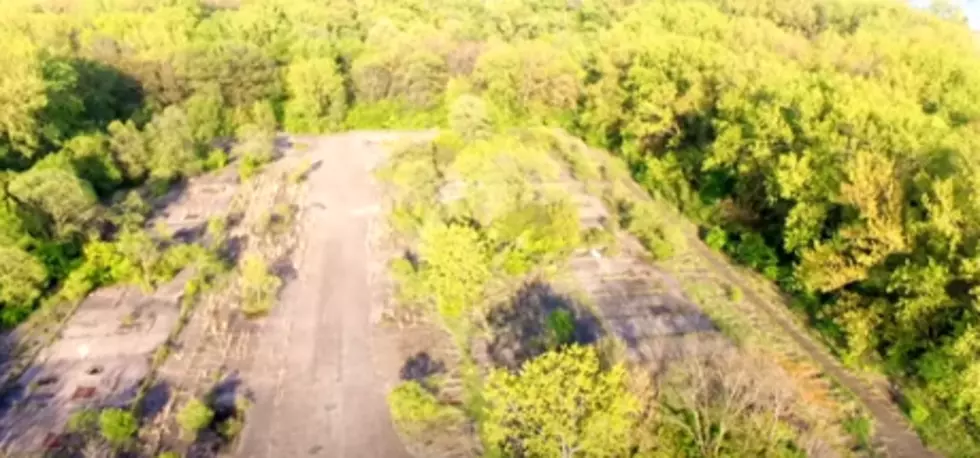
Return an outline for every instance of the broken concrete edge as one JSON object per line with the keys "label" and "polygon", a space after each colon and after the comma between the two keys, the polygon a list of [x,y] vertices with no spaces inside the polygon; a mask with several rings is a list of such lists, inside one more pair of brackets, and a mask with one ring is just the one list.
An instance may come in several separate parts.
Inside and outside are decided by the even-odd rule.
{"label": "broken concrete edge", "polygon": [[[28,452],[44,449],[51,440],[61,437],[66,424],[74,413],[84,409],[121,408],[137,414],[143,396],[153,381],[154,368],[160,363],[155,357],[157,350],[168,343],[179,330],[184,310],[185,286],[194,275],[195,269],[186,267],[172,279],[148,294],[130,285],[121,284],[95,290],[74,306],[72,312],[62,319],[58,327],[31,356],[30,363],[6,374],[3,387],[4,415],[0,419],[5,449]],[[21,421],[20,415],[30,415],[35,421]]]}

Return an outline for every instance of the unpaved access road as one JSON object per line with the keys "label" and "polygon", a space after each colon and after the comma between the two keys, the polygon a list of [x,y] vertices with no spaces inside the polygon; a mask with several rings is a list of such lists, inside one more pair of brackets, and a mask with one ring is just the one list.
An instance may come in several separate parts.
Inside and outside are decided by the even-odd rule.
{"label": "unpaved access road", "polygon": [[361,132],[328,137],[296,138],[295,143],[306,143],[314,169],[308,177],[306,197],[299,204],[300,237],[293,258],[295,277],[288,281],[280,297],[280,304],[271,313],[252,342],[254,359],[242,379],[252,393],[253,401],[236,455],[249,458],[318,457],[343,458],[399,458],[408,456],[390,421],[382,379],[374,365],[376,346],[370,267],[378,262],[372,259],[369,236],[379,215],[378,193],[370,171],[384,156],[384,141],[402,137],[398,134]]}

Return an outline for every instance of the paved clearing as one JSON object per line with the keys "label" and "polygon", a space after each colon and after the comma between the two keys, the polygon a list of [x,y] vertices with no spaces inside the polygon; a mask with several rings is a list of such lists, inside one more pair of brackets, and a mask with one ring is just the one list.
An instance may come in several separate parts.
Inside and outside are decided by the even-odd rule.
{"label": "paved clearing", "polygon": [[381,375],[375,370],[375,326],[369,266],[373,264],[368,234],[379,215],[377,192],[370,170],[384,155],[382,141],[397,138],[399,134],[354,133],[343,135],[295,140],[309,145],[309,154],[315,168],[308,178],[309,187],[300,208],[300,236],[293,262],[297,277],[288,282],[280,297],[280,303],[267,319],[254,341],[254,359],[243,379],[255,397],[237,454],[244,457],[295,457],[306,456],[340,458],[367,457],[397,458],[408,455],[390,422]]}

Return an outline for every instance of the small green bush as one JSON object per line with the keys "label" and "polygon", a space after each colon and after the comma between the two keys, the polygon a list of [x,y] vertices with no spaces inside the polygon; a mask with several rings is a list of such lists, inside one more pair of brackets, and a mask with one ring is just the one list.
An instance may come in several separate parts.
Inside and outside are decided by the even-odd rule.
{"label": "small green bush", "polygon": [[570,344],[575,340],[576,322],[574,315],[569,310],[561,310],[555,310],[549,313],[546,322],[549,334],[550,346],[554,348]]}
{"label": "small green bush", "polygon": [[744,300],[744,293],[742,289],[735,285],[732,285],[728,287],[729,299],[733,302],[738,303]]}
{"label": "small green bush", "polygon": [[206,404],[199,399],[196,398],[189,400],[177,414],[177,421],[181,429],[181,435],[192,440],[196,439],[199,432],[210,425],[214,417],[214,411]]}
{"label": "small green bush", "polygon": [[92,409],[85,409],[72,413],[70,416],[67,423],[67,430],[72,433],[85,434],[95,431],[99,426],[99,412]]}
{"label": "small green bush", "polygon": [[260,173],[263,167],[267,162],[258,157],[252,156],[244,156],[239,166],[238,171],[240,180],[244,182],[250,179]]}
{"label": "small green bush", "polygon": [[210,150],[204,160],[203,165],[203,169],[206,171],[211,171],[223,168],[228,164],[228,155],[222,148],[215,148]]}
{"label": "small green bush", "polygon": [[388,404],[394,421],[401,430],[410,434],[423,432],[431,428],[441,428],[449,424],[462,419],[462,412],[450,406],[442,404],[437,398],[418,382],[414,381],[409,381],[401,384],[388,395]]}
{"label": "small green bush", "polygon": [[136,418],[131,412],[116,408],[110,408],[102,411],[99,417],[99,427],[102,437],[111,445],[118,448],[127,446],[131,443],[138,429],[138,423]]}
{"label": "small green bush", "polygon": [[271,273],[266,263],[259,254],[250,253],[245,256],[241,268],[242,273],[241,302],[242,312],[249,317],[256,317],[266,314],[272,307],[281,281],[278,277]]}
{"label": "small green bush", "polygon": [[717,251],[723,251],[728,241],[728,236],[724,229],[718,226],[712,226],[707,232],[704,239],[706,244],[713,249]]}

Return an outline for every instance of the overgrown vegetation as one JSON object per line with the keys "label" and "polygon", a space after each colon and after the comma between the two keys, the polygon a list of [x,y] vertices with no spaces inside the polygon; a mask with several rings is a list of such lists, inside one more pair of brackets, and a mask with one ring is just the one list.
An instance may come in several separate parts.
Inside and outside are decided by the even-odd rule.
{"label": "overgrown vegetation", "polygon": [[204,402],[197,398],[192,398],[183,406],[177,414],[177,422],[181,429],[182,436],[192,441],[196,439],[199,432],[203,430],[209,426],[214,418],[214,411]]}
{"label": "overgrown vegetation", "polygon": [[[158,260],[142,258],[123,248],[121,226],[134,227],[121,193],[140,186],[151,196],[163,195],[172,183],[231,161],[246,180],[271,159],[275,129],[308,132],[355,128],[451,126],[456,133],[415,151],[417,169],[431,176],[412,182],[414,196],[394,209],[402,229],[477,233],[475,244],[488,248],[490,266],[518,276],[561,250],[546,244],[553,238],[528,235],[518,240],[490,226],[530,218],[564,218],[561,200],[546,199],[525,214],[501,215],[523,196],[518,182],[499,196],[486,194],[486,184],[531,168],[536,154],[519,146],[527,142],[491,129],[533,125],[562,126],[624,157],[638,183],[704,224],[709,243],[779,283],[848,364],[881,370],[902,386],[908,415],[929,442],[959,457],[980,455],[980,380],[980,314],[977,309],[980,262],[980,175],[976,153],[980,148],[980,65],[975,36],[951,2],[936,1],[927,9],[892,0],[760,2],[746,0],[636,1],[459,1],[438,3],[287,0],[196,1],[192,0],[17,0],[4,3],[0,79],[0,311],[2,325],[14,326],[42,304],[76,300],[92,288],[119,280],[152,285]],[[642,219],[642,209],[630,222],[654,258],[671,256],[670,227]],[[467,186],[470,196],[438,210],[425,206],[447,176]],[[230,159],[212,140],[237,137]],[[418,277],[437,283],[439,266],[422,266]],[[573,245],[579,230],[555,235],[558,245]],[[479,306],[453,303],[466,295],[442,299],[447,310]],[[499,171],[485,157],[506,150]],[[145,244],[145,238],[132,230],[126,243]],[[529,179],[546,181],[550,170],[538,169]],[[571,164],[575,175],[595,172]]]}
{"label": "overgrown vegetation", "polygon": [[242,261],[241,274],[241,298],[241,310],[248,317],[260,316],[266,314],[273,307],[282,280],[271,272],[265,260],[259,255],[255,253],[247,253]]}

